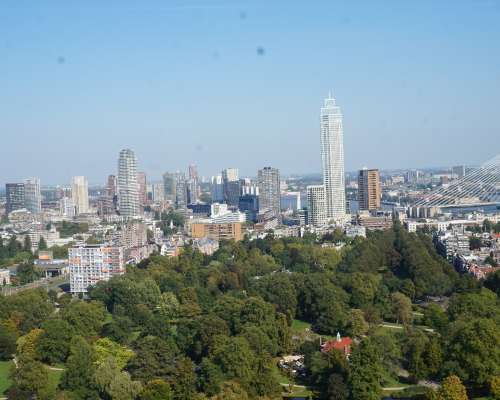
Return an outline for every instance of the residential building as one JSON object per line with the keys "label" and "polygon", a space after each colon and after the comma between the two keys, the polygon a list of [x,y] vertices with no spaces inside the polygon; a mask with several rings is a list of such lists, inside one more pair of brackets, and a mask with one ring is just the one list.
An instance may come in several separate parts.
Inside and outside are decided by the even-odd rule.
{"label": "residential building", "polygon": [[75,205],[73,199],[69,197],[63,197],[63,198],[59,200],[59,210],[61,215],[68,218],[72,218],[75,217]]}
{"label": "residential building", "polygon": [[86,293],[89,287],[94,285],[101,281],[108,281],[112,276],[125,274],[123,247],[118,246],[96,245],[83,245],[69,249],[70,288],[70,292],[74,294],[82,293]]}
{"label": "residential building", "polygon": [[164,201],[165,197],[164,188],[164,184],[162,183],[154,183],[156,184],[152,184],[152,201],[156,203],[158,203]]}
{"label": "residential building", "polygon": [[251,221],[256,222],[257,218],[257,215],[259,211],[259,196],[252,194],[245,194],[240,197],[239,202],[239,207],[238,207],[241,212],[245,213],[247,221]]}
{"label": "residential building", "polygon": [[218,175],[216,176],[212,176],[211,179],[211,193],[212,201],[215,202],[223,202],[224,200],[224,185],[222,175]]}
{"label": "residential building", "polygon": [[176,188],[177,176],[175,173],[165,172],[163,175],[164,195],[164,199],[173,202],[175,202],[176,198]]}
{"label": "residential building", "polygon": [[368,230],[386,230],[391,229],[393,225],[393,221],[392,214],[382,214],[384,213],[373,215],[366,211],[360,211],[357,215],[353,217],[355,225],[356,224],[364,227]]}
{"label": "residential building", "polygon": [[195,222],[216,223],[241,222],[246,222],[246,217],[244,213],[237,211],[232,211],[228,209],[228,205],[224,203],[214,203],[210,205],[210,218],[195,220]]}
{"label": "residential building", "polygon": [[307,215],[308,217],[308,225],[319,226],[324,225],[328,222],[327,213],[325,193],[325,187],[322,185],[311,185],[307,187],[308,211]]}
{"label": "residential building", "polygon": [[281,207],[280,202],[280,175],[278,169],[270,167],[266,167],[259,170],[258,173],[259,201],[259,206],[260,210],[265,210],[267,209],[272,211],[276,217],[280,216]]}
{"label": "residential building", "polygon": [[349,358],[351,351],[351,347],[353,343],[352,339],[348,337],[341,338],[340,333],[337,333],[337,337],[335,340],[331,340],[326,342],[321,346],[321,352],[326,353],[334,349],[343,353],[346,358]]}
{"label": "residential building", "polygon": [[193,240],[192,245],[193,249],[200,251],[203,254],[207,255],[211,255],[216,252],[219,248],[219,242],[216,240],[206,237],[202,238]]}
{"label": "residential building", "polygon": [[301,199],[301,193],[299,192],[282,192],[281,195],[281,206],[282,210],[291,210],[296,211],[301,209],[302,208]]}
{"label": "residential building", "polygon": [[222,177],[224,188],[224,200],[228,205],[236,207],[238,206],[240,193],[240,183],[238,175],[238,168],[229,168],[222,171]]}
{"label": "residential building", "polygon": [[120,215],[126,218],[131,218],[140,215],[140,210],[139,187],[137,177],[137,160],[133,151],[129,149],[125,149],[120,152],[118,164],[118,200]]}
{"label": "residential building", "polygon": [[211,239],[219,241],[222,240],[232,240],[239,241],[243,239],[242,228],[242,222],[220,223],[212,223],[196,222],[191,224],[191,236],[195,239],[207,237]]}
{"label": "residential building", "polygon": [[0,269],[0,285],[3,286],[10,285],[10,270],[8,269]]}
{"label": "residential building", "polygon": [[138,190],[139,197],[140,211],[143,212],[144,208],[147,204],[147,183],[146,174],[143,172],[137,172]]}
{"label": "residential building", "polygon": [[463,178],[466,174],[466,169],[465,165],[461,165],[457,166],[453,166],[452,169],[452,175],[453,177],[458,179]]}
{"label": "residential building", "polygon": [[302,209],[297,210],[297,218],[298,216],[300,226],[304,226],[309,224],[308,219],[308,209],[304,208]]}
{"label": "residential building", "polygon": [[25,189],[23,183],[6,183],[6,213],[8,214],[16,210],[25,209]]}
{"label": "residential building", "polygon": [[189,202],[188,193],[188,185],[189,185],[184,173],[177,173],[176,177],[175,188],[176,186],[175,193],[175,207],[180,210],[186,210]]}
{"label": "residential building", "polygon": [[257,183],[253,182],[252,181],[252,180],[248,178],[243,178],[245,179],[240,179],[240,195],[243,196],[248,194],[250,195],[254,195],[258,196],[259,194],[259,187]]}
{"label": "residential building", "polygon": [[112,198],[113,198],[118,195],[117,186],[117,179],[115,175],[109,175],[107,179],[106,190],[107,195]]}
{"label": "residential building", "polygon": [[40,178],[30,178],[25,180],[24,186],[24,190],[25,208],[33,214],[41,213],[41,201],[40,182]]}
{"label": "residential building", "polygon": [[84,176],[74,176],[71,181],[72,187],[71,196],[75,209],[76,215],[85,214],[89,212],[88,184],[87,180]]}
{"label": "residential building", "polygon": [[201,203],[198,203],[194,204],[190,204],[186,207],[190,210],[192,210],[194,218],[195,217],[206,217],[210,216],[211,210],[211,204]]}
{"label": "residential building", "polygon": [[381,208],[381,193],[380,174],[378,169],[361,169],[358,174],[358,192],[359,210],[376,210]]}
{"label": "residential building", "polygon": [[191,164],[193,165],[189,165],[188,170],[189,175],[188,190],[189,204],[193,204],[198,202],[200,193],[198,173],[196,165]]}
{"label": "residential building", "polygon": [[326,216],[327,220],[344,221],[346,213],[346,207],[344,165],[343,133],[342,116],[339,106],[337,106],[335,99],[330,96],[324,101],[324,105],[321,109],[320,121],[321,135],[320,137],[324,193],[326,212]]}
{"label": "residential building", "polygon": [[422,173],[420,171],[416,170],[409,170],[411,171],[407,171],[405,175],[405,182],[409,184],[413,184],[418,182],[421,178],[422,177]]}

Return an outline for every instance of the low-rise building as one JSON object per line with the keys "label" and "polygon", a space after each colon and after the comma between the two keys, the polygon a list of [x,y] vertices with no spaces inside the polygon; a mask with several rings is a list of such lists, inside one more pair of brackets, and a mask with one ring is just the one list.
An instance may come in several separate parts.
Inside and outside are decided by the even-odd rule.
{"label": "low-rise building", "polygon": [[191,234],[192,238],[197,239],[207,237],[218,241],[221,240],[232,240],[239,241],[243,239],[243,231],[241,222],[216,223],[206,222],[193,222],[191,225]]}
{"label": "low-rise building", "polygon": [[206,255],[211,255],[216,252],[219,248],[219,242],[216,240],[205,237],[207,238],[195,239],[194,239],[192,243],[193,249],[195,249]]}
{"label": "low-rise building", "polygon": [[10,285],[10,270],[8,269],[0,269],[0,285],[4,286],[6,285]]}

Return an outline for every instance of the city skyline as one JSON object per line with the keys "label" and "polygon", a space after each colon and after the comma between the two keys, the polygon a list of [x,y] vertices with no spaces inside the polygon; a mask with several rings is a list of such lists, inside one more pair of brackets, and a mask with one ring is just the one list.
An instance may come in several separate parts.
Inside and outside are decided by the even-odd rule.
{"label": "city skyline", "polygon": [[[242,176],[252,175],[263,165],[275,165],[283,175],[320,172],[320,162],[314,158],[317,150],[317,110],[321,100],[331,88],[342,105],[345,116],[345,148],[346,170],[354,171],[364,167],[384,169],[419,168],[430,165],[476,164],[493,156],[500,144],[495,104],[499,103],[497,63],[500,57],[498,51],[500,5],[493,2],[426,2],[385,5],[320,2],[315,8],[279,2],[270,5],[257,1],[251,5],[224,1],[206,6],[188,2],[169,6],[153,1],[147,5],[94,7],[44,4],[34,9],[9,0],[0,12],[2,18],[0,54],[2,61],[0,127],[3,138],[0,155],[1,184],[36,174],[45,183],[69,182],[71,176],[85,175],[91,184],[103,182],[101,171],[114,171],[113,154],[126,147],[135,151],[147,175],[157,178],[164,172],[196,163],[202,175],[212,175],[226,165],[238,165]],[[470,153],[469,138],[489,145],[476,147],[476,152]],[[85,21],[94,21],[91,30]],[[410,152],[416,145],[423,150]]]}

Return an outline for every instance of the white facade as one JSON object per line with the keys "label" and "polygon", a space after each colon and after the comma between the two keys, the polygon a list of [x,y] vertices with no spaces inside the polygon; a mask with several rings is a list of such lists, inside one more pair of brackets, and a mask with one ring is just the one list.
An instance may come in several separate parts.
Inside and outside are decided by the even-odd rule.
{"label": "white facade", "polygon": [[72,178],[72,198],[75,208],[76,215],[89,213],[88,183],[87,180],[84,176],[76,176]]}
{"label": "white facade", "polygon": [[239,177],[239,172],[237,168],[227,168],[222,171],[222,177],[224,181],[235,182],[233,181],[238,181]]}
{"label": "white facade", "polygon": [[96,284],[100,281],[106,281],[115,275],[120,275],[125,273],[123,247],[113,247],[102,245],[86,245],[69,249],[70,289],[71,293],[86,293],[89,287]]}
{"label": "white facade", "polygon": [[40,182],[40,178],[30,178],[25,180],[24,186],[24,190],[25,208],[32,213],[35,214],[41,213],[41,201]]}
{"label": "white facade", "polygon": [[158,203],[164,201],[165,198],[164,193],[164,187],[163,183],[156,183],[151,185],[152,198],[153,202],[154,202]]}
{"label": "white facade", "polygon": [[10,285],[10,273],[9,269],[0,269],[0,285],[4,286],[6,285]]}
{"label": "white facade", "polygon": [[308,209],[308,225],[319,226],[325,225],[328,220],[326,210],[325,187],[322,185],[312,185],[307,187],[307,197],[309,206]]}
{"label": "white facade", "polygon": [[321,108],[320,125],[320,130],[323,183],[325,194],[326,215],[328,219],[332,219],[336,221],[341,221],[345,219],[346,209],[344,166],[343,133],[342,116],[340,109],[336,104],[335,99],[330,96],[324,101],[324,107]]}
{"label": "white facade", "polygon": [[65,217],[72,218],[75,216],[75,206],[72,198],[67,197],[63,197],[59,202],[59,206],[60,214]]}
{"label": "white facade", "polygon": [[224,203],[213,203],[211,206],[211,215],[209,219],[202,219],[207,223],[228,223],[245,222],[246,220],[246,214],[238,211],[234,212],[228,210],[228,205]]}
{"label": "white facade", "polygon": [[118,177],[117,181],[118,187],[118,198],[120,215],[126,218],[134,217],[140,214],[139,188],[137,176],[137,160],[133,151],[129,149],[125,149],[120,152],[118,164]]}

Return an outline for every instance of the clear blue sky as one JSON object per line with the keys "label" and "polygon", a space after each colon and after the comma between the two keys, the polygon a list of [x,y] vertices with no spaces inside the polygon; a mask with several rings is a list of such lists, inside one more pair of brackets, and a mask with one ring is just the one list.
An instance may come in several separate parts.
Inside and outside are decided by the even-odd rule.
{"label": "clear blue sky", "polygon": [[168,1],[43,1],[1,0],[0,9],[0,183],[38,175],[44,184],[69,182],[71,175],[86,175],[92,183],[104,182],[106,174],[115,172],[119,149],[129,147],[135,150],[141,168],[156,180],[164,170],[185,169],[189,163],[198,163],[201,175],[211,175],[225,167],[238,166],[242,174],[255,175],[257,168],[270,164],[287,173],[319,172],[319,107],[330,89],[343,110],[346,170],[364,167],[397,168],[479,163],[500,152],[500,1],[249,1],[228,0]]}

